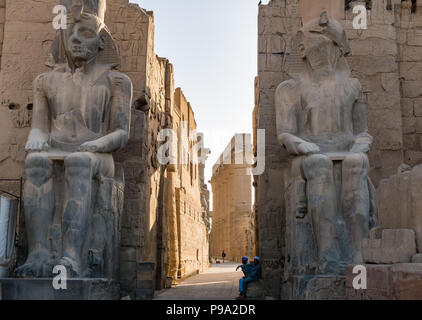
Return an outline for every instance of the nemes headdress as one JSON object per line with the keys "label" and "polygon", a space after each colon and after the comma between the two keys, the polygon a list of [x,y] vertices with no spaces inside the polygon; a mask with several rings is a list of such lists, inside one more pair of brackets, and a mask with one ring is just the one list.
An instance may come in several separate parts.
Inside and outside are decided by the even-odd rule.
{"label": "nemes headdress", "polygon": [[104,19],[106,7],[106,0],[61,0],[61,4],[65,6],[67,10],[67,28],[64,30],[59,30],[53,43],[52,50],[53,57],[56,64],[62,64],[67,62],[72,69],[72,63],[67,55],[67,40],[71,33],[72,27],[75,23],[82,22],[90,24],[102,37],[104,41],[104,48],[100,51],[97,59],[98,63],[110,65],[111,68],[117,67],[120,63],[120,60],[116,44],[107,27],[104,23]]}
{"label": "nemes headdress", "polygon": [[334,19],[330,19],[326,11],[321,13],[319,18],[312,20],[304,25],[299,32],[304,36],[308,33],[317,33],[323,35],[333,41],[340,49],[344,56],[349,55],[351,51],[347,37],[343,28],[339,22]]}

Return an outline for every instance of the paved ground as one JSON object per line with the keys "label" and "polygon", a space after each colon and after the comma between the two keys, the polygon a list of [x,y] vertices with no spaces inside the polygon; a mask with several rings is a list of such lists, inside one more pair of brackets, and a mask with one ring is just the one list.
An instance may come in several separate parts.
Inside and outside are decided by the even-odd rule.
{"label": "paved ground", "polygon": [[165,289],[157,292],[154,300],[233,300],[238,294],[238,281],[243,275],[240,270],[236,272],[235,269],[238,264],[227,262],[223,264],[212,264],[208,270],[203,273],[190,277],[178,285],[170,289]]}

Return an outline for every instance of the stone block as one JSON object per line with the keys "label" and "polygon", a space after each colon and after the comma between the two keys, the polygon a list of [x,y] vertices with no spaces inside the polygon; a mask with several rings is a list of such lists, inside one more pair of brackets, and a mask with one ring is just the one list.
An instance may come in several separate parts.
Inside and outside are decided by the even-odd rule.
{"label": "stone block", "polygon": [[289,282],[290,291],[287,296],[283,295],[285,299],[302,300],[344,300],[346,296],[346,277],[342,276],[304,275],[299,276],[292,276]]}
{"label": "stone block", "polygon": [[248,299],[255,300],[260,300],[265,298],[265,293],[264,284],[263,280],[258,280],[260,281],[250,283],[248,284],[247,291],[246,295]]}
{"label": "stone block", "polygon": [[359,72],[365,75],[365,76],[369,75],[373,75],[379,73],[393,73],[398,71],[398,65],[395,56],[384,56],[380,57],[368,56],[359,56],[355,55],[348,58],[349,63],[352,70]]}
{"label": "stone block", "polygon": [[422,117],[418,117],[416,118],[415,131],[417,133],[422,133]]}
{"label": "stone block", "polygon": [[[414,103],[416,106],[416,99],[415,103],[413,99],[408,99],[404,98],[402,99],[401,100],[401,104],[402,116],[405,117],[412,117],[415,115],[414,112]],[[422,116],[422,100],[420,104],[420,110]]]}
{"label": "stone block", "polygon": [[417,99],[416,101],[415,99],[414,106],[414,115],[418,117],[422,117],[422,99]]}
{"label": "stone block", "polygon": [[403,137],[403,145],[405,149],[409,149],[411,150],[417,148],[417,140],[418,140],[416,135],[412,134],[404,134]]}
{"label": "stone block", "polygon": [[67,279],[67,289],[55,290],[52,285],[54,279],[25,279],[7,278],[5,279],[0,279],[1,287],[2,292],[0,294],[3,300],[118,300],[120,297],[119,290],[119,284],[114,281],[105,279]]}
{"label": "stone block", "polygon": [[376,56],[397,55],[397,44],[394,40],[378,38],[372,38],[364,40],[358,39],[350,41],[351,50],[353,54],[361,56],[369,55],[370,56]]}
{"label": "stone block", "polygon": [[[321,0],[317,2],[313,0],[299,0],[300,13],[302,20],[304,24],[315,18],[319,18],[321,12],[326,11],[330,17],[332,17],[337,20],[342,20],[344,17],[344,5],[341,1],[333,0]],[[296,6],[287,6],[290,7],[296,8]]]}
{"label": "stone block", "polygon": [[412,256],[411,262],[414,263],[422,263],[422,254],[418,253],[420,254],[416,254]]}
{"label": "stone block", "polygon": [[395,264],[365,265],[367,280],[367,288],[356,290],[353,287],[353,280],[356,275],[352,273],[353,266],[347,266],[346,294],[348,300],[422,300],[422,264],[418,263],[402,263]]}
{"label": "stone block", "polygon": [[419,62],[422,56],[422,47],[412,46],[402,46],[401,51],[401,60],[404,61],[412,61]]}
{"label": "stone block", "polygon": [[408,41],[408,44],[412,46],[422,46],[422,30],[409,29],[407,37]]}
{"label": "stone block", "polygon": [[416,62],[402,62],[400,65],[400,72],[401,78],[402,76],[404,80],[417,81],[422,80],[422,66],[420,62],[420,61]]}
{"label": "stone block", "polygon": [[415,166],[422,163],[422,152],[418,151],[410,150],[406,150],[404,154],[404,158],[407,165],[408,164],[414,166]]}
{"label": "stone block", "polygon": [[416,253],[415,232],[409,229],[388,229],[376,228],[370,231],[370,239],[362,239],[362,254],[365,263],[390,264],[393,263],[403,263],[410,262],[412,257]]}
{"label": "stone block", "polygon": [[[415,233],[418,253],[422,253],[422,198],[420,194],[422,187],[422,165],[416,165],[413,169],[400,172],[393,176],[387,179],[381,180],[377,192],[377,197],[379,212],[379,225],[384,228],[399,229],[412,229]],[[422,153],[419,157],[417,152],[409,152],[405,151],[406,160],[411,162],[415,161],[422,160]]]}
{"label": "stone block", "polygon": [[409,263],[407,264],[399,264],[393,265],[392,270],[392,274],[394,289],[394,300],[422,300],[422,263]]}
{"label": "stone block", "polygon": [[393,295],[393,283],[391,271],[392,265],[365,265],[367,278],[367,288],[360,290],[355,290],[353,287],[353,281],[357,274],[354,274],[353,271],[354,265],[349,265],[346,270],[346,296],[347,300],[387,300],[392,299]]}
{"label": "stone block", "polygon": [[404,97],[411,98],[416,98],[420,96],[422,92],[422,81],[403,81],[403,93]]}
{"label": "stone block", "polygon": [[152,300],[154,297],[154,292],[153,290],[145,289],[136,289],[135,292],[135,299],[138,300]]}
{"label": "stone block", "polygon": [[126,261],[135,262],[136,260],[136,250],[135,248],[127,247],[122,247],[120,250],[120,261]]}
{"label": "stone block", "polygon": [[155,264],[150,262],[139,262],[136,264],[136,268],[137,280],[143,281],[146,280],[154,280],[155,276]]}
{"label": "stone block", "polygon": [[142,289],[154,291],[154,281],[152,280],[137,280],[137,287],[138,289]]}

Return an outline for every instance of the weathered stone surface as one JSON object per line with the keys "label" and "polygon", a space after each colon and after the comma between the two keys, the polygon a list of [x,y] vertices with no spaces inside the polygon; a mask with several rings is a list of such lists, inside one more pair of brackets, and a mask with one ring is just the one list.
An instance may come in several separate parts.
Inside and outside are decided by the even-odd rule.
{"label": "weathered stone surface", "polygon": [[284,292],[282,296],[286,299],[301,300],[344,300],[346,295],[346,284],[345,286],[346,278],[343,276],[319,276],[308,275],[306,276],[293,276],[289,281],[289,285],[285,284],[283,288]]}
{"label": "weathered stone surface", "polygon": [[414,230],[416,236],[417,250],[421,254],[422,246],[422,198],[420,195],[422,188],[422,165],[418,165],[412,169],[403,167],[404,169],[388,179],[382,180],[378,189],[377,198],[379,213],[379,225],[384,228],[400,229],[404,228]]}
{"label": "weathered stone surface", "polygon": [[347,278],[346,282],[347,290],[347,299],[352,300],[422,300],[422,264],[418,263],[400,263],[398,264],[380,264],[378,265],[366,264],[365,267],[367,271],[367,290],[355,290],[353,287],[353,280],[356,275],[352,273],[353,266],[348,266],[347,271]]}
{"label": "weathered stone surface", "polygon": [[353,270],[354,266],[347,266],[346,281],[346,296],[348,300],[388,300],[392,299],[393,295],[393,281],[391,271],[392,265],[365,265],[367,273],[367,290],[355,290],[353,287],[353,280],[358,274],[353,274]]}
{"label": "weathered stone surface", "polygon": [[422,117],[422,99],[417,99],[419,100],[415,100],[414,105],[414,115],[417,117]]}
{"label": "weathered stone surface", "polygon": [[[368,30],[353,30],[352,21],[356,15],[350,10],[343,11],[345,18],[341,22],[351,43],[352,52],[348,60],[352,68],[352,74],[362,83],[368,114],[369,133],[374,137],[374,145],[369,155],[371,167],[370,174],[376,188],[382,179],[388,178],[395,174],[398,166],[402,163],[417,165],[422,163],[422,143],[420,129],[416,117],[422,117],[416,104],[421,98],[422,87],[420,80],[406,80],[419,79],[418,64],[421,60],[421,30],[422,20],[420,14],[421,4],[417,3],[416,13],[411,12],[411,1],[393,1],[393,10],[388,10],[385,1],[372,1],[372,9],[368,11]],[[277,84],[289,78],[289,71],[300,69],[301,58],[294,50],[293,34],[301,27],[301,19],[297,19],[320,5],[314,1],[309,9],[305,6],[299,7],[299,1],[272,0],[266,5],[260,5],[258,35],[259,53],[262,58],[258,61],[258,78],[256,82],[256,121],[253,129],[267,129],[268,135],[266,145],[267,150],[266,173],[256,178],[257,186],[256,193],[260,239],[258,245],[264,260],[277,267],[268,269],[268,275],[264,273],[265,283],[270,283],[270,277],[274,277],[278,270],[282,270],[283,266],[273,261],[279,261],[286,256],[286,243],[281,235],[286,234],[286,201],[278,196],[285,193],[286,176],[283,172],[286,166],[287,153],[282,147],[278,147],[275,136],[274,111],[274,94]],[[274,50],[284,48],[287,57],[281,71],[275,68],[280,65],[262,57],[272,56]],[[385,205],[400,206],[396,201],[389,201],[387,197],[382,196]],[[412,228],[412,223],[406,223],[402,228]],[[397,191],[395,196],[392,190],[390,198],[397,199]],[[364,2],[352,1],[351,6]],[[400,78],[401,88],[396,82]],[[274,290],[267,286],[266,290]]]}
{"label": "weathered stone surface", "polygon": [[373,228],[370,233],[370,239],[363,239],[362,244],[362,249],[363,259],[365,263],[387,264],[400,263],[406,263],[411,262],[412,256],[416,254],[415,232],[410,229],[393,229]]}
{"label": "weathered stone surface", "polygon": [[[134,300],[137,282],[136,263],[150,261],[155,263],[154,278],[158,273],[156,286],[160,287],[169,273],[176,278],[179,272],[184,275],[208,268],[208,242],[207,215],[202,219],[201,190],[198,168],[194,167],[171,173],[157,163],[156,154],[160,144],[157,140],[157,133],[163,128],[175,128],[180,125],[182,116],[188,120],[191,131],[196,127],[192,108],[186,108],[182,114],[175,107],[174,68],[167,59],[159,58],[154,51],[154,15],[127,0],[108,1],[105,21],[119,49],[121,63],[119,69],[130,77],[134,86],[130,136],[127,146],[113,154],[114,160],[124,168],[125,182],[125,198],[121,224],[121,269],[119,275],[123,295],[128,295]],[[25,153],[24,149],[32,119],[33,96],[32,83],[37,75],[50,70],[53,65],[50,49],[56,34],[51,22],[53,18],[52,9],[58,0],[26,0],[8,1],[0,0],[0,128],[0,173],[3,178],[15,178],[23,175]],[[181,208],[183,223],[181,271],[177,261],[176,268],[168,261],[178,254],[178,233],[172,233],[168,227],[170,208]],[[192,194],[194,199],[189,199],[193,206],[179,207],[175,195],[178,188],[188,191],[181,196],[187,198]],[[95,0],[86,2],[93,6],[99,3]],[[194,178],[192,184],[190,180],[190,170]],[[197,252],[197,245],[200,240],[202,244]],[[4,11],[7,21],[1,18]],[[183,177],[181,182],[178,176]],[[169,254],[170,248],[173,256]]]}
{"label": "weathered stone surface", "polygon": [[418,253],[420,254],[416,254],[412,256],[411,262],[414,263],[422,263],[422,254]]}
{"label": "weathered stone surface", "polygon": [[264,284],[262,280],[254,282],[248,284],[247,292],[246,295],[247,299],[254,300],[261,300],[265,299],[265,295]]}
{"label": "weathered stone surface", "polygon": [[[280,84],[275,93],[275,110],[278,141],[290,155],[290,171],[286,176],[285,195],[287,216],[286,233],[287,252],[285,262],[286,273],[293,274],[345,275],[345,265],[353,261],[357,263],[362,262],[361,244],[362,239],[369,236],[369,229],[376,219],[374,204],[375,199],[372,185],[368,178],[368,159],[366,154],[372,146],[373,138],[368,132],[368,126],[366,118],[366,106],[363,101],[363,93],[359,81],[351,77],[347,62],[341,53],[348,54],[350,49],[342,26],[322,13],[320,17],[304,25],[299,34],[301,41],[298,45],[307,67],[293,78]],[[387,73],[382,81],[385,88],[398,87],[397,75]],[[337,51],[336,59],[331,60],[326,52]],[[323,23],[329,25],[322,34],[317,33]],[[350,97],[349,103],[344,103],[346,96]],[[393,122],[388,128],[397,127]],[[327,96],[336,97],[333,101]],[[389,115],[385,111],[381,115]]]}
{"label": "weathered stone surface", "polygon": [[119,286],[117,282],[106,279],[67,279],[67,289],[61,290],[57,290],[53,288],[53,278],[45,279],[9,279],[0,279],[0,288],[2,291],[0,294],[3,300],[117,300],[120,298],[119,291]]}
{"label": "weathered stone surface", "polygon": [[[132,83],[126,75],[110,70],[113,63],[118,63],[117,52],[112,38],[102,21],[102,13],[92,12],[81,20],[77,20],[72,30],[61,34],[55,41],[57,47],[62,45],[67,54],[52,49],[57,68],[52,71],[42,74],[34,80],[34,117],[25,150],[29,153],[25,161],[25,175],[26,179],[24,191],[25,218],[27,222],[28,254],[26,262],[15,270],[19,277],[50,277],[54,265],[66,266],[68,277],[77,277],[117,279],[120,238],[120,217],[123,206],[124,179],[122,170],[116,169],[111,153],[123,147],[128,142],[132,99]],[[108,101],[103,90],[114,93],[116,99]],[[87,27],[95,37],[88,37],[79,31]],[[67,47],[70,42],[79,46],[80,51]],[[81,6],[79,14],[84,14],[85,7]],[[82,90],[90,84],[91,90]],[[64,58],[67,66],[60,65]]]}
{"label": "weathered stone surface", "polygon": [[320,15],[321,12],[326,11],[329,17],[339,20],[343,19],[344,15],[344,6],[341,1],[333,0],[323,0],[316,2],[312,0],[299,0],[299,5],[301,17],[304,24],[308,22],[316,17]]}

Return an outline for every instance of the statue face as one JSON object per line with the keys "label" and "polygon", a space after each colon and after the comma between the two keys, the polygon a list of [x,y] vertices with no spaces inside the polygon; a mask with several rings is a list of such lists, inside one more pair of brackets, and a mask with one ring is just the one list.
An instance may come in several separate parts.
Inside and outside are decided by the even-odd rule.
{"label": "statue face", "polygon": [[340,51],[338,47],[329,39],[322,35],[318,34],[314,34],[308,33],[303,39],[300,45],[300,49],[304,58],[306,58],[310,65],[313,70],[323,71],[330,72],[334,71],[337,63],[340,57]]}
{"label": "statue face", "polygon": [[100,49],[102,49],[104,44],[101,37],[94,26],[87,23],[79,22],[74,25],[74,26],[70,35],[68,39],[68,47],[72,58],[75,62],[82,61],[89,61],[97,56]]}

